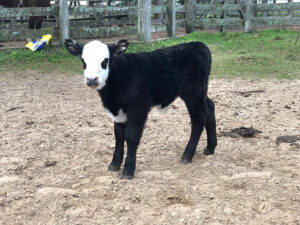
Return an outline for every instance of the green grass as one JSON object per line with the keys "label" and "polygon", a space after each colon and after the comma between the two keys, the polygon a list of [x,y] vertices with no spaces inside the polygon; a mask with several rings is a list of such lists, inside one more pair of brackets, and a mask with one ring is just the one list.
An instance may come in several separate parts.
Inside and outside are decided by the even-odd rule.
{"label": "green grass", "polygon": [[[131,44],[127,52],[136,52],[149,51],[185,42],[194,41],[201,41],[207,44],[211,49],[213,56],[213,63],[211,76],[221,78],[233,78],[237,77],[244,78],[267,78],[296,79],[300,79],[300,42],[295,46],[295,40],[298,34],[294,31],[284,30],[266,30],[247,34],[240,32],[217,33],[207,32],[196,32],[179,38],[162,41],[153,42],[148,44]],[[7,71],[16,72],[20,74],[27,70],[33,70],[39,73],[62,73],[75,74],[82,73],[82,66],[79,58],[71,55],[62,47],[50,46],[38,52],[32,52],[26,49],[10,50],[4,50],[0,51],[0,60],[1,74]]]}

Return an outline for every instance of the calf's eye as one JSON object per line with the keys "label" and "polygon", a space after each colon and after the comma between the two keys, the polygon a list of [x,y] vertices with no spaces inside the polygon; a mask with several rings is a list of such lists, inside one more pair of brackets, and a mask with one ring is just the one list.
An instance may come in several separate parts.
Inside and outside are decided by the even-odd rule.
{"label": "calf's eye", "polygon": [[101,66],[104,70],[105,69],[107,68],[108,60],[108,58],[106,58],[102,61]]}
{"label": "calf's eye", "polygon": [[81,58],[82,64],[83,64],[83,68],[86,69],[86,64],[83,58]]}

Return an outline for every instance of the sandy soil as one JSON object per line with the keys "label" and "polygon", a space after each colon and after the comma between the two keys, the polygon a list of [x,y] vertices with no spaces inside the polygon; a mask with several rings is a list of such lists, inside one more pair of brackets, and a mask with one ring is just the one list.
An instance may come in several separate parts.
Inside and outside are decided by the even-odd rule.
{"label": "sandy soil", "polygon": [[[106,171],[112,157],[114,143],[113,124],[105,114],[96,92],[86,87],[81,76],[56,75],[34,75],[24,78],[2,73],[0,81],[0,224],[79,224],[243,224],[300,224],[300,143],[275,145],[276,137],[283,135],[299,135],[300,127],[300,97],[299,92],[300,80],[287,81],[211,80],[209,87],[209,96],[215,101],[218,133],[242,126],[253,127],[263,132],[254,138],[247,139],[241,138],[219,137],[219,143],[214,156],[205,156],[201,153],[206,144],[205,132],[199,144],[197,152],[192,163],[187,165],[178,162],[189,138],[189,118],[183,102],[179,99],[174,102],[166,114],[161,114],[154,109],[150,114],[138,152],[137,167],[134,180],[119,180],[119,173]],[[265,91],[246,95],[236,92],[259,90]]]}

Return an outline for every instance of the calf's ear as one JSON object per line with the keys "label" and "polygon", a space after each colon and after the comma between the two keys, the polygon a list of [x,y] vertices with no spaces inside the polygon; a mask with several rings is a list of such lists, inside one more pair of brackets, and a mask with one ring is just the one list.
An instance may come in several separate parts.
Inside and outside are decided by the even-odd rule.
{"label": "calf's ear", "polygon": [[127,40],[124,39],[116,41],[113,45],[109,47],[110,51],[111,54],[116,55],[120,55],[125,53],[128,47],[129,43]]}
{"label": "calf's ear", "polygon": [[83,49],[82,45],[73,40],[67,39],[66,38],[64,43],[68,51],[73,55],[77,56],[81,56],[82,54],[82,49]]}

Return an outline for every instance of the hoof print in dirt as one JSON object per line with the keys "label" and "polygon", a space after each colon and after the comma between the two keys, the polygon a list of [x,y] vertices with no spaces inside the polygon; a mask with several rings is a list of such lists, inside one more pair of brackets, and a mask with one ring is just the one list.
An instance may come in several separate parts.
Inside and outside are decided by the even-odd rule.
{"label": "hoof print in dirt", "polygon": [[243,136],[241,137],[247,138],[251,138],[255,137],[258,133],[262,133],[261,131],[253,128],[239,127],[241,128],[231,129],[231,131],[221,131],[219,135],[219,137],[226,137],[237,138]]}
{"label": "hoof print in dirt", "polygon": [[276,142],[277,146],[278,145],[281,143],[295,143],[295,142],[300,140],[300,135],[294,135],[292,136],[281,136],[277,137]]}
{"label": "hoof print in dirt", "polygon": [[252,95],[253,94],[259,93],[263,93],[266,91],[262,90],[255,90],[251,91],[237,91],[233,93],[236,93],[244,97],[248,97]]}
{"label": "hoof print in dirt", "polygon": [[46,161],[45,163],[45,167],[51,167],[56,165],[57,163],[57,161]]}

